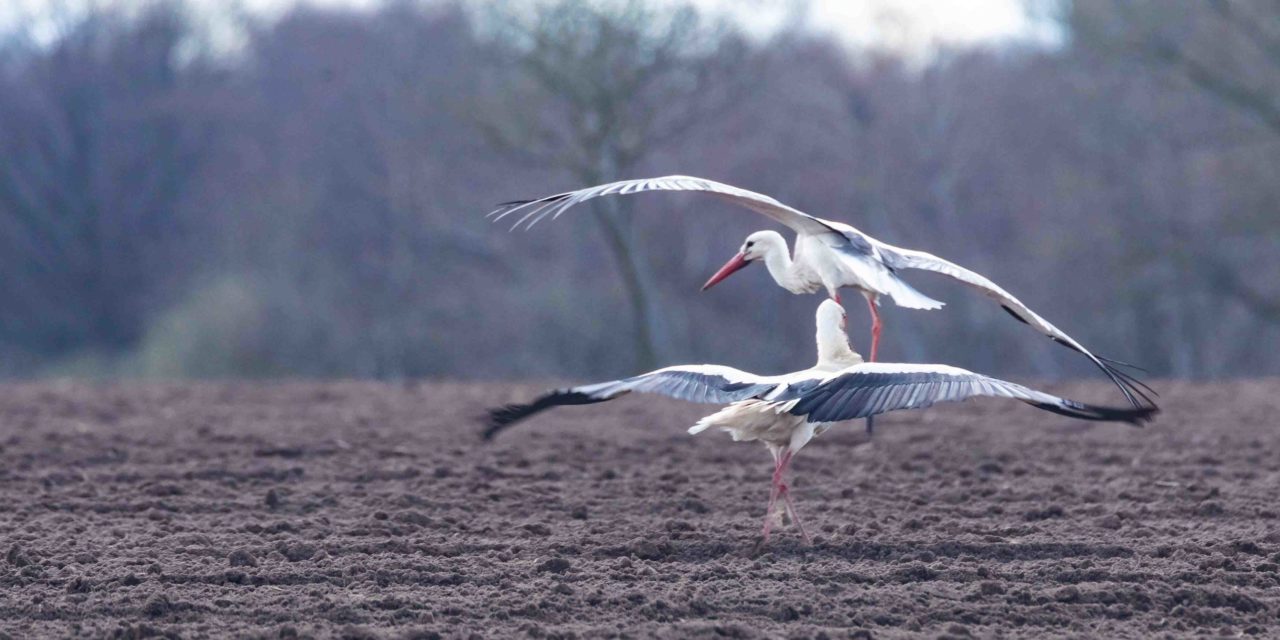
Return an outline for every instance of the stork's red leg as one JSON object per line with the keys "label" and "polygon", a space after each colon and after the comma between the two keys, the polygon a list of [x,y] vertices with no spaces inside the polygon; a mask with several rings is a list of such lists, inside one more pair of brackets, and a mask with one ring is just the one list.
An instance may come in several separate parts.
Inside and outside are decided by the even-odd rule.
{"label": "stork's red leg", "polygon": [[803,525],[794,506],[790,493],[789,488],[785,481],[785,475],[787,471],[794,452],[788,449],[781,458],[779,467],[776,473],[779,485],[779,491],[784,500],[788,515],[798,528],[806,544],[811,544],[812,542]]}
{"label": "stork's red leg", "polygon": [[774,519],[774,511],[777,507],[777,498],[782,497],[785,505],[786,513],[797,526],[806,544],[812,544],[811,540],[798,516],[789,492],[789,488],[785,482],[785,474],[789,465],[793,452],[787,450],[777,457],[772,482],[771,496],[767,508],[762,533],[761,545],[767,543]]}
{"label": "stork's red leg", "polygon": [[882,324],[877,305],[873,297],[867,297],[867,300],[872,318],[872,337],[869,362],[877,362],[878,344],[880,340]]}
{"label": "stork's red leg", "polygon": [[785,501],[789,516],[795,523],[800,532],[805,543],[811,545],[812,541],[810,537],[807,533],[792,501],[788,486],[784,483],[781,488],[781,493]]}
{"label": "stork's red leg", "polygon": [[761,545],[768,542],[769,537],[773,522],[773,514],[776,507],[777,499],[782,490],[781,473],[784,463],[784,456],[789,456],[789,453],[781,456],[775,454],[775,468],[772,480],[770,497],[767,505],[766,512],[762,529],[762,536]]}
{"label": "stork's red leg", "polygon": [[767,506],[762,529],[762,538],[761,543],[767,543],[769,538],[774,518],[773,513],[776,507],[777,498],[780,492],[779,486],[776,483],[772,485],[770,497]]}

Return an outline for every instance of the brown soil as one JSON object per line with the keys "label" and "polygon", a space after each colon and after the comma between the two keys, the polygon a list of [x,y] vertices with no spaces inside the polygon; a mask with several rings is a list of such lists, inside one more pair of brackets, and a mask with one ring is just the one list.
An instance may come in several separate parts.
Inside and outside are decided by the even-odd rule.
{"label": "brown soil", "polygon": [[[530,397],[538,385],[210,384],[154,386],[17,385],[0,387],[0,626],[9,636],[514,637],[1150,637],[1208,634],[1280,636],[1280,429],[1280,381],[1204,385],[1161,383],[1167,412],[1148,429],[1074,422],[1011,402],[983,401],[883,417],[873,443],[865,445],[860,426],[834,430],[804,449],[795,462],[794,494],[817,543],[806,548],[792,529],[783,529],[764,554],[752,557],[772,465],[763,446],[731,443],[722,433],[687,436],[683,429],[709,408],[641,397],[551,412],[481,445],[476,417],[484,406]],[[1055,387],[1079,399],[1111,397],[1102,384]]]}

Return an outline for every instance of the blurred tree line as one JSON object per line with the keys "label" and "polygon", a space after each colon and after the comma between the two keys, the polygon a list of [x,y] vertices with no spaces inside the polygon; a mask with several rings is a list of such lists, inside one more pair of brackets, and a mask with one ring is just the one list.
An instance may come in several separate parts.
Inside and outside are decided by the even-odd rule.
{"label": "blurred tree line", "polygon": [[[204,16],[180,2],[107,5],[58,21],[51,37],[13,31],[0,45],[0,374],[11,377],[54,375],[454,377],[610,376],[650,363],[713,361],[764,371],[800,368],[812,360],[811,313],[819,298],[788,295],[753,269],[704,294],[697,287],[764,219],[698,195],[656,194],[600,200],[528,232],[510,233],[482,217],[498,203],[624,178],[684,172],[763,192],[811,213],[848,222],[890,243],[931,251],[986,274],[1099,353],[1145,365],[1156,376],[1206,377],[1280,374],[1280,12],[1275,3],[1078,1],[1061,8],[1066,41],[1062,47],[1013,46],[945,51],[922,68],[883,52],[850,52],[832,41],[793,28],[761,41],[688,7],[633,1],[556,0],[525,11],[450,2],[389,2],[368,10],[297,8],[272,21],[241,20],[242,47],[219,47]],[[921,274],[911,280],[949,306],[937,314],[887,308],[884,359],[945,362],[997,374],[1046,377],[1092,375],[1083,362],[1015,324],[1001,310],[958,286]],[[866,317],[851,307],[851,335],[865,350]]]}

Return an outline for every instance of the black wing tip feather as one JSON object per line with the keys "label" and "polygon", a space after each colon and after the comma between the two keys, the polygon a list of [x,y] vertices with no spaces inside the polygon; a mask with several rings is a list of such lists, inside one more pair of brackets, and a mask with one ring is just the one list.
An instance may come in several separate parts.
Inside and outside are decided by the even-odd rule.
{"label": "black wing tip feather", "polygon": [[522,404],[509,404],[489,410],[485,430],[481,433],[484,440],[492,440],[497,434],[519,422],[545,410],[558,406],[591,404],[607,400],[607,398],[597,398],[577,391],[567,390],[558,390],[547,393],[530,403]]}
{"label": "black wing tip feather", "polygon": [[1120,389],[1135,410],[1156,407],[1156,403],[1152,396],[1159,397],[1159,393],[1134,376],[1118,368],[1104,362],[1099,365],[1103,371]]}
{"label": "black wing tip feather", "polygon": [[510,404],[495,408],[489,410],[485,428],[481,437],[486,441],[490,441],[500,432],[535,413],[532,409],[532,404]]}
{"label": "black wing tip feather", "polygon": [[1107,364],[1112,366],[1130,369],[1145,374],[1150,372],[1146,369],[1136,364],[1100,356],[1097,356],[1099,360],[1103,361]]}
{"label": "black wing tip feather", "polygon": [[[1094,356],[1054,336],[1049,336],[1054,342],[1091,358],[1102,372],[1118,387],[1125,398],[1135,410],[1156,404],[1152,397],[1160,397],[1157,392],[1134,375],[1122,370],[1126,368],[1140,372],[1146,372],[1141,367],[1125,362],[1098,356]],[[1014,317],[1018,317],[1009,308],[1005,307]]]}
{"label": "black wing tip feather", "polygon": [[540,204],[546,204],[563,200],[571,196],[573,192],[569,192],[535,199],[514,200],[497,204],[495,209],[486,214],[485,218],[492,218],[495,222],[514,211],[525,207],[529,205]]}
{"label": "black wing tip feather", "polygon": [[[1091,354],[1055,336],[1048,336],[1050,340],[1071,350],[1089,357],[1108,378],[1119,388],[1121,392],[1134,409],[1141,409],[1148,405],[1154,407],[1155,403],[1151,396],[1159,397],[1158,393],[1133,375],[1122,370],[1126,368],[1143,373],[1147,372],[1139,366],[1124,362]],[[1016,319],[1026,324],[1030,324],[1006,305],[1001,305],[1003,309]]]}
{"label": "black wing tip feather", "polygon": [[536,203],[548,203],[563,200],[571,196],[573,192],[568,192],[535,199],[516,200],[500,203],[496,206],[503,208],[526,205]]}
{"label": "black wing tip feather", "polygon": [[1064,399],[1061,403],[1052,403],[1032,402],[1033,406],[1057,414],[1073,418],[1092,421],[1123,422],[1140,428],[1146,423],[1152,421],[1161,410],[1155,405],[1131,408],[1106,407],[1086,404]]}

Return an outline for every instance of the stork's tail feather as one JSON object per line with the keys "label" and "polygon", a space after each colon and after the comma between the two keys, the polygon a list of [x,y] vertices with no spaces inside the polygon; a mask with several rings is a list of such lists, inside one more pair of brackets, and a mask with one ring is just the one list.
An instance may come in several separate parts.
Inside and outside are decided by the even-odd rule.
{"label": "stork's tail feather", "polygon": [[731,416],[737,408],[731,406],[701,418],[692,426],[687,429],[687,433],[691,435],[695,435],[716,426],[725,426],[721,416]]}
{"label": "stork's tail feather", "polygon": [[1151,421],[1159,411],[1158,406],[1150,406],[1131,408],[1122,408],[1095,406],[1064,399],[1056,403],[1029,401],[1035,407],[1061,415],[1084,420],[1124,422],[1141,427],[1143,423]]}
{"label": "stork's tail feather", "polygon": [[934,310],[942,308],[946,303],[930,298],[904,281],[896,277],[889,277],[884,280],[889,285],[887,292],[897,306],[914,309],[927,310]]}

